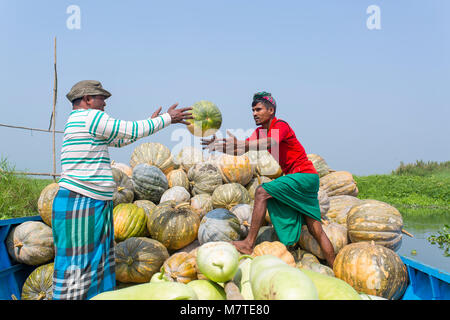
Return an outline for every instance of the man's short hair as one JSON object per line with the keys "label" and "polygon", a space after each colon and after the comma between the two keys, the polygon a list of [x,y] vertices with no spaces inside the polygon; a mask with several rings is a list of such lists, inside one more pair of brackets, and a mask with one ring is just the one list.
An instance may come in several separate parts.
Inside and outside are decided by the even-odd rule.
{"label": "man's short hair", "polygon": [[252,107],[256,106],[259,103],[263,103],[266,108],[267,109],[271,108],[270,107],[274,109],[274,115],[276,112],[276,106],[274,105],[269,101],[265,99],[254,99],[252,103]]}

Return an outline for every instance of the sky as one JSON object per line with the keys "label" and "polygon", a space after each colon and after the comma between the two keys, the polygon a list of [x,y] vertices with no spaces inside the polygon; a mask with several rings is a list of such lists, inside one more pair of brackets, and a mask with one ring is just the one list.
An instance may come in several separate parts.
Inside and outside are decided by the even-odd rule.
{"label": "sky", "polygon": [[[63,130],[72,106],[65,96],[72,86],[80,80],[99,80],[112,95],[107,101],[105,112],[116,119],[141,120],[149,117],[161,105],[164,111],[175,102],[184,107],[201,100],[213,101],[222,112],[222,137],[228,129],[242,139],[255,128],[251,110],[252,95],[259,90],[271,92],[277,103],[277,117],[289,123],[307,152],[321,155],[332,169],[348,171],[356,175],[388,174],[403,162],[450,160],[450,2],[446,0],[400,0],[244,1],[226,0],[156,1],[44,0],[34,1],[0,0],[0,112],[0,124],[48,129],[53,106],[54,36],[57,40],[58,92],[56,110],[56,130]],[[52,172],[52,134],[0,127],[0,155],[14,165],[17,171]],[[110,157],[118,162],[128,163],[135,147],[145,142],[160,142],[176,153],[183,145],[199,145],[199,139],[189,134],[183,124],[176,124],[123,148],[109,148]],[[59,157],[63,134],[56,134],[57,172],[61,170]],[[79,16],[69,9],[73,4],[79,8]]]}

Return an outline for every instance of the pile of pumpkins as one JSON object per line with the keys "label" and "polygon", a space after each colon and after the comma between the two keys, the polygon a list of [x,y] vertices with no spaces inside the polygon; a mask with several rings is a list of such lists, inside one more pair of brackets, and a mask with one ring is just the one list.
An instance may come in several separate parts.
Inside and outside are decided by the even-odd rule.
{"label": "pile of pumpkins", "polygon": [[[149,142],[137,146],[132,153],[129,164],[111,162],[113,176],[117,186],[113,199],[116,273],[118,288],[149,282],[153,275],[161,273],[171,281],[184,283],[205,278],[196,266],[196,253],[198,248],[205,243],[217,241],[232,241],[246,238],[250,227],[255,190],[260,184],[272,181],[283,174],[278,163],[267,151],[252,151],[240,156],[221,154],[210,154],[207,158],[201,149],[186,145],[175,157],[168,148],[161,143]],[[332,243],[336,254],[334,268],[327,266],[319,245],[304,225],[297,245],[288,248],[280,242],[270,221],[270,213],[266,212],[265,225],[260,229],[253,255],[272,254],[301,270],[306,269],[344,280],[358,292],[387,299],[400,299],[408,283],[407,269],[396,252],[401,244],[403,223],[401,213],[394,207],[381,201],[357,199],[358,189],[351,172],[331,170],[323,158],[315,154],[307,154],[319,173],[320,183],[318,198],[321,210],[323,229]],[[19,225],[11,231],[7,241],[8,251],[12,258],[21,263],[41,266],[34,270],[24,285],[21,299],[51,299],[51,284],[54,254],[51,224],[52,201],[58,190],[58,183],[52,183],[42,190],[38,203],[39,212],[44,222],[29,221]]]}

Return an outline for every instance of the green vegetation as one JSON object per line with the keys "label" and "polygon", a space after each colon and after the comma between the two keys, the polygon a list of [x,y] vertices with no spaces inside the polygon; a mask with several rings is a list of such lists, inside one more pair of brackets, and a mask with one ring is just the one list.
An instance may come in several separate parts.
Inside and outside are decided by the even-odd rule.
{"label": "green vegetation", "polygon": [[358,198],[365,199],[374,199],[386,202],[396,207],[401,211],[403,215],[419,217],[427,217],[432,212],[433,216],[444,216],[450,214],[450,161],[440,163],[436,162],[430,162],[416,161],[415,164],[405,164],[401,162],[400,166],[389,175],[354,176],[356,182],[359,190]]}
{"label": "green vegetation", "polygon": [[36,215],[38,214],[37,203],[40,193],[44,187],[53,182],[53,179],[35,179],[20,175],[16,175],[12,173],[15,169],[10,165],[6,159],[2,158],[0,161],[0,219],[18,218],[19,217]]}
{"label": "green vegetation", "polygon": [[432,244],[438,244],[440,249],[444,249],[444,254],[447,258],[448,257],[450,256],[450,226],[446,224],[445,224],[442,230],[439,230],[437,234],[433,234],[426,239]]}

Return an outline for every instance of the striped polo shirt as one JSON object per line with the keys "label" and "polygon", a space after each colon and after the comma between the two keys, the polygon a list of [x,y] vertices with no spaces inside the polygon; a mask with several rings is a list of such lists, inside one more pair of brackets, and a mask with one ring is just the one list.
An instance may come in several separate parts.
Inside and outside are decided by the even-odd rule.
{"label": "striped polo shirt", "polygon": [[114,119],[102,111],[93,109],[78,109],[71,112],[64,130],[64,136],[61,153],[61,164],[62,168],[61,179],[57,182],[60,186],[88,197],[100,200],[112,200],[116,184],[113,178],[108,147],[122,147],[132,143],[140,138],[148,136],[170,125],[171,121],[170,115],[166,113],[152,119],[151,118],[139,121],[127,121]]}

